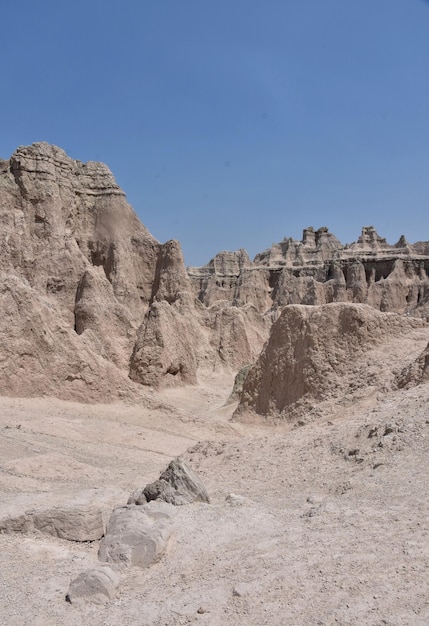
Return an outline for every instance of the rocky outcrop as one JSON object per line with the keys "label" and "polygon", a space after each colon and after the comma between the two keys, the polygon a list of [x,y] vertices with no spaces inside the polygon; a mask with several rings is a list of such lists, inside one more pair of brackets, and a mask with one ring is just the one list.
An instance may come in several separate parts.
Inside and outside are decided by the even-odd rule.
{"label": "rocky outcrop", "polygon": [[[41,142],[27,147],[19,147],[9,161],[2,161],[0,169],[0,336],[2,343],[0,358],[0,392],[15,395],[55,395],[65,399],[90,401],[141,397],[141,385],[194,384],[200,368],[235,368],[255,358],[267,336],[269,323],[251,307],[240,308],[227,299],[210,310],[196,298],[193,284],[185,268],[180,244],[174,240],[160,245],[140,222],[107,167],[99,163],[84,163],[71,159],[59,148]],[[235,272],[246,266],[249,257],[242,251]],[[219,266],[225,270],[234,254],[226,254]]]}
{"label": "rocky outcrop", "polygon": [[0,285],[0,343],[1,347],[0,372],[0,393],[21,396],[54,395],[68,400],[93,401],[103,398],[107,401],[119,397],[137,397],[138,389],[134,389],[126,373],[118,369],[113,363],[96,353],[93,348],[96,339],[94,335],[89,339],[84,332],[80,337],[64,318],[64,310],[47,295],[43,295],[30,285],[25,279],[13,274],[1,274]]}
{"label": "rocky outcrop", "polygon": [[136,331],[151,301],[154,275],[161,246],[140,222],[106,166],[99,163],[82,163],[69,158],[62,150],[44,143],[19,148],[0,171],[0,277],[0,335],[2,339],[0,391],[17,395],[55,395],[67,399],[91,400],[139,394],[127,376],[128,364],[135,340]]}
{"label": "rocky outcrop", "polygon": [[164,301],[153,303],[139,331],[130,362],[130,375],[131,379],[144,385],[156,385],[162,380],[164,384],[180,382],[190,384],[196,384],[197,362],[197,344],[196,340],[200,334],[199,325],[192,315],[192,311],[189,312],[189,316],[183,314],[179,308]]}
{"label": "rocky outcrop", "polygon": [[167,467],[158,480],[133,493],[127,504],[143,504],[155,500],[160,500],[178,506],[191,503],[196,501],[209,502],[209,496],[201,480],[189,466],[180,458],[175,458]]}
{"label": "rocky outcrop", "polygon": [[100,266],[112,286],[116,298],[136,314],[149,304],[152,293],[153,278],[160,246],[138,219],[108,168],[102,163],[82,163],[69,158],[60,148],[43,143],[27,147],[20,147],[11,157],[8,168],[1,176],[0,208],[2,221],[2,270],[20,271],[32,287],[49,294],[52,299],[62,304],[71,317],[74,312],[76,287],[87,266]]}
{"label": "rocky outcrop", "polygon": [[198,369],[206,369],[215,370],[222,367],[234,370],[254,360],[259,353],[268,335],[270,324],[270,316],[262,316],[251,304],[236,308],[228,303],[218,303],[207,309],[191,299],[181,297],[170,305],[167,301],[154,302],[147,314],[139,330],[130,362],[130,379],[145,385],[157,385],[161,380],[163,385],[192,384],[196,383]]}
{"label": "rocky outcrop", "polygon": [[417,385],[428,380],[429,380],[429,343],[418,357],[404,368],[401,371],[397,376],[396,383],[399,388],[410,387]]}
{"label": "rocky outcrop", "polygon": [[234,417],[241,420],[252,419],[255,415],[267,418],[291,418],[312,408],[316,403],[333,398],[344,398],[350,401],[360,394],[367,395],[377,390],[395,386],[395,367],[403,363],[405,354],[410,358],[409,337],[415,334],[414,339],[418,336],[420,342],[427,338],[428,330],[424,321],[391,313],[383,314],[366,305],[338,303],[320,306],[291,305],[284,308],[279,318],[272,327],[269,340],[255,364],[250,369],[244,381],[240,402]]}
{"label": "rocky outcrop", "polygon": [[17,532],[39,532],[70,541],[86,542],[99,540],[104,535],[104,526],[102,512],[100,508],[96,506],[79,507],[75,506],[57,507],[27,511],[17,516],[11,515],[3,516],[0,520],[0,532],[12,533]]}

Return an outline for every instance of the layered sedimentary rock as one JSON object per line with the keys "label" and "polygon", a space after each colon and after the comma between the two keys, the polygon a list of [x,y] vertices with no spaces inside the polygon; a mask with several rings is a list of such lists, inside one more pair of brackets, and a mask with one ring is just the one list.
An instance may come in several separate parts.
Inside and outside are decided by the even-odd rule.
{"label": "layered sedimentary rock", "polygon": [[254,360],[268,335],[268,323],[251,306],[222,315],[222,308],[232,309],[229,300],[208,309],[195,297],[193,285],[185,269],[180,244],[174,241],[159,244],[140,222],[108,168],[100,163],[84,163],[69,158],[62,149],[44,143],[38,143],[17,150],[8,161],[0,161],[0,392],[16,395],[56,395],[65,399],[94,400],[138,396],[142,385],[196,383],[198,369],[202,367],[237,367]]}
{"label": "layered sedimentary rock", "polygon": [[269,334],[270,327],[286,304],[367,303],[377,309],[425,317],[429,312],[429,244],[422,242],[410,246],[403,237],[392,247],[370,227],[365,227],[356,243],[344,245],[325,228],[304,230],[302,241],[286,239],[250,260],[245,251],[221,252],[204,267],[186,269],[179,242],[169,241],[161,245],[141,224],[109,169],[101,163],[84,163],[69,158],[62,149],[43,143],[19,148],[8,161],[0,161],[0,392],[16,395],[56,395],[65,399],[94,400],[141,396],[142,386],[196,384],[199,370],[225,368],[236,371],[255,360]]}
{"label": "layered sedimentary rock", "polygon": [[2,339],[0,374],[0,392],[21,395],[58,395],[67,399],[93,400],[134,394],[126,370],[138,326],[152,299],[153,278],[162,247],[139,221],[107,167],[99,163],[82,163],[69,158],[62,150],[44,143],[18,148],[9,161],[3,161],[0,168],[0,264],[1,298],[0,335]]}
{"label": "layered sedimentary rock", "polygon": [[394,245],[390,245],[371,227],[364,227],[356,243],[344,245],[324,227],[317,229],[305,228],[301,242],[287,238],[256,256],[252,263],[241,250],[235,253],[220,253],[207,265],[200,268],[189,268],[189,275],[194,286],[194,292],[206,306],[220,299],[239,305],[252,302],[262,314],[272,307],[280,307],[289,304],[307,304],[311,305],[339,302],[367,303],[382,311],[390,311],[426,316],[429,312],[429,247],[424,241],[411,245],[403,237]]}

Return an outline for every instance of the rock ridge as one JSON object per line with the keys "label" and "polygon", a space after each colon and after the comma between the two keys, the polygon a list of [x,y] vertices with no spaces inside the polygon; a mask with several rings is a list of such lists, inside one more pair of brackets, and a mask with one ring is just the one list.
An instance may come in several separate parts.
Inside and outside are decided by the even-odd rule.
{"label": "rock ridge", "polygon": [[187,272],[194,286],[194,292],[203,304],[210,305],[221,298],[239,306],[251,301],[262,314],[270,309],[291,304],[324,304],[332,302],[366,303],[379,310],[425,316],[429,314],[429,245],[424,242],[409,244],[403,235],[395,245],[388,244],[372,226],[364,226],[356,242],[343,245],[325,226],[316,230],[311,227],[304,229],[301,242],[288,237],[256,256],[253,262],[248,258],[243,263],[243,250],[233,253],[221,252],[206,265],[199,268],[190,267]]}

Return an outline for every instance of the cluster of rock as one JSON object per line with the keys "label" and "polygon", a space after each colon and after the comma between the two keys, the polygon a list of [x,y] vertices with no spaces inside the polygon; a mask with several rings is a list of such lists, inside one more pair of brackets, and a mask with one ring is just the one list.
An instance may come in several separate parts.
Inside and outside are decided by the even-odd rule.
{"label": "cluster of rock", "polygon": [[[270,342],[258,362],[268,370],[271,346],[282,339],[288,324],[304,344],[307,339],[295,329],[297,309],[281,314],[286,305],[367,304],[380,311],[426,318],[429,312],[429,243],[409,244],[403,237],[392,247],[370,227],[365,227],[356,243],[344,245],[325,228],[306,228],[301,241],[286,239],[257,255],[252,263],[245,251],[221,252],[204,267],[186,269],[179,242],[158,243],[140,222],[108,169],[104,164],[72,160],[60,149],[42,142],[18,149],[8,161],[0,161],[0,389],[0,393],[14,395],[52,395],[65,399],[91,401],[141,397],[143,386],[195,384],[201,371],[225,368],[234,372],[256,360],[271,332]],[[302,311],[299,315],[308,325],[320,315]],[[325,311],[317,323],[336,324]],[[249,404],[250,391],[245,388],[241,414]],[[262,391],[255,410],[266,412]],[[269,404],[282,412],[282,401],[271,399]],[[287,376],[301,377],[298,363]],[[249,378],[256,387],[255,368]]]}
{"label": "cluster of rock", "polygon": [[121,574],[125,568],[132,566],[147,568],[157,562],[164,554],[173,529],[172,522],[174,507],[199,502],[209,503],[209,497],[201,480],[181,458],[175,458],[157,480],[131,495],[127,505],[114,509],[105,528],[102,506],[86,506],[69,504],[65,507],[40,508],[23,512],[0,512],[0,533],[41,533],[70,541],[83,542],[100,541],[98,553],[99,563],[71,581],[66,600],[72,604],[89,601],[98,604],[107,602],[115,597]]}
{"label": "cluster of rock", "polygon": [[158,243],[140,222],[106,166],[99,163],[84,163],[71,159],[59,148],[42,142],[28,147],[20,147],[9,160],[0,162],[0,342],[2,346],[0,364],[0,392],[13,395],[51,395],[84,401],[137,396],[141,385],[196,383],[197,368],[222,366],[236,368],[255,359],[268,334],[269,324],[253,306],[234,308],[225,302],[207,308],[194,296],[194,288],[185,268],[180,245],[174,241]]}

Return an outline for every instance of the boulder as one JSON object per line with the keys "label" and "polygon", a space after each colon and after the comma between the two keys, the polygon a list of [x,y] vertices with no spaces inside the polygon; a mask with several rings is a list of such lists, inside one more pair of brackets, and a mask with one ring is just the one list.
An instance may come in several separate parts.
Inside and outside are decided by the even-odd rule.
{"label": "boulder", "polygon": [[201,480],[192,469],[188,467],[182,459],[176,457],[169,465],[156,482],[147,485],[140,491],[135,492],[131,497],[129,501],[139,504],[145,500],[148,502],[155,500],[160,500],[177,506],[191,503],[196,501],[209,502],[209,496]]}
{"label": "boulder", "polygon": [[119,565],[134,566],[146,568],[159,560],[164,553],[171,533],[171,515],[170,507],[162,503],[152,503],[141,506],[129,505],[115,509],[109,520],[105,535],[100,543],[99,554],[100,561],[115,563]]}
{"label": "boulder", "polygon": [[101,566],[86,571],[71,581],[68,592],[66,596],[66,601],[75,604],[83,604],[88,602],[101,605],[105,604],[115,598],[119,581],[119,577],[109,566]]}

